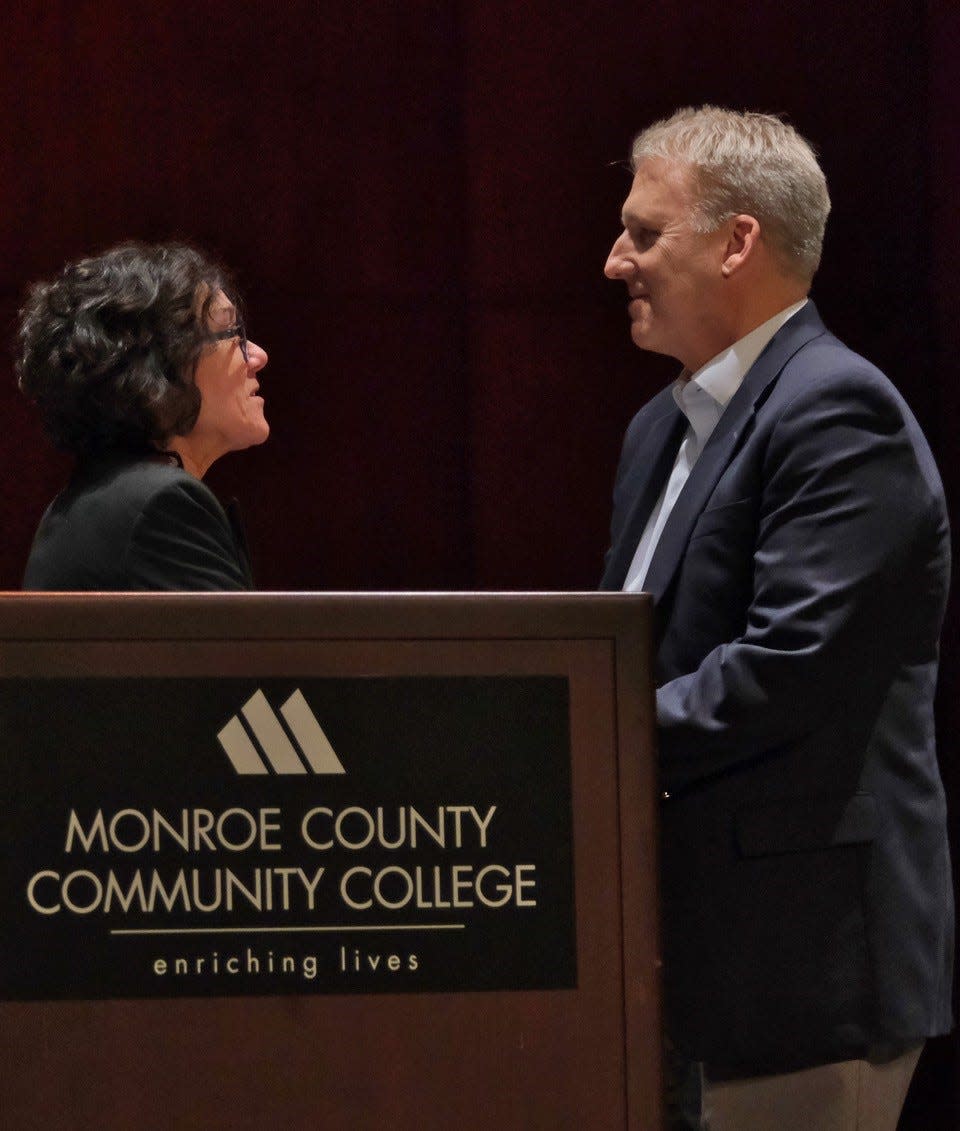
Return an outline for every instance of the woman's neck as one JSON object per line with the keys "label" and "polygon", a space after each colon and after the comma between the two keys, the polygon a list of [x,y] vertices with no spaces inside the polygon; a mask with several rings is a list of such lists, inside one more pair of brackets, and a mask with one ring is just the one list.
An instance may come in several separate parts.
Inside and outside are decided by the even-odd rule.
{"label": "woman's neck", "polygon": [[216,458],[208,458],[202,453],[196,450],[194,445],[190,444],[188,436],[173,436],[167,442],[167,448],[179,456],[184,470],[201,480]]}

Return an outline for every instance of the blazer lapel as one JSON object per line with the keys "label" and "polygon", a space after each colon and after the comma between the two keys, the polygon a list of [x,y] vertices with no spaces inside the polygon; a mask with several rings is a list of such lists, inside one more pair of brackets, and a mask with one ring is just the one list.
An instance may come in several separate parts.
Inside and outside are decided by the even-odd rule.
{"label": "blazer lapel", "polygon": [[636,459],[628,472],[623,485],[624,495],[633,499],[628,516],[622,527],[617,541],[611,548],[600,584],[600,590],[616,590],[621,589],[649,516],[668,478],[687,427],[687,420],[671,398],[671,408],[650,424],[651,442],[641,445],[642,459]]}
{"label": "blazer lapel", "polygon": [[744,434],[751,426],[757,406],[769,385],[776,379],[789,360],[802,346],[826,330],[812,302],[808,302],[774,337],[746,375],[740,387],[728,405],[690,474],[665,525],[650,564],[643,589],[653,594],[655,603],[660,601],[670,584],[684,553],[695,523],[706,505],[718,481],[733,457]]}

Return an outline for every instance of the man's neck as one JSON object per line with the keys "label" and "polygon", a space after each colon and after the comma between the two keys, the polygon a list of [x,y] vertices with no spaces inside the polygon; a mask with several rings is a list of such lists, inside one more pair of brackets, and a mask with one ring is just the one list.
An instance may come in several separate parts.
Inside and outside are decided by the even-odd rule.
{"label": "man's neck", "polygon": [[732,326],[734,335],[730,344],[740,340],[783,310],[807,298],[809,291],[809,284],[786,280],[779,280],[779,285],[775,282],[771,282],[769,289],[765,288],[762,293],[753,293],[745,298],[736,311],[737,316]]}
{"label": "man's neck", "polygon": [[778,278],[762,288],[755,287],[739,296],[739,300],[724,311],[722,320],[718,320],[710,335],[702,341],[696,355],[679,359],[690,373],[695,372],[712,359],[744,338],[754,330],[785,309],[805,299],[809,292],[809,284]]}

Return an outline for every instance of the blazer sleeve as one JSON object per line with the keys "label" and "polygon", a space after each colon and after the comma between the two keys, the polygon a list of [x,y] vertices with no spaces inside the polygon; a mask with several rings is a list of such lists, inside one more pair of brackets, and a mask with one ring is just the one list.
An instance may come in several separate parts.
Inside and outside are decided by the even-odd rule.
{"label": "blazer sleeve", "polygon": [[881,375],[872,370],[839,380],[812,380],[777,414],[761,457],[758,534],[752,564],[752,586],[742,634],[711,649],[693,671],[669,680],[656,691],[663,784],[676,790],[734,764],[762,756],[810,734],[860,686],[867,669],[879,681],[903,663],[934,663],[949,573],[949,542],[942,488],[930,453],[911,415]]}
{"label": "blazer sleeve", "polygon": [[252,580],[236,544],[228,518],[213,494],[201,483],[185,477],[166,486],[151,497],[138,518],[130,539],[122,572],[131,590],[202,591],[246,590],[252,589]]}

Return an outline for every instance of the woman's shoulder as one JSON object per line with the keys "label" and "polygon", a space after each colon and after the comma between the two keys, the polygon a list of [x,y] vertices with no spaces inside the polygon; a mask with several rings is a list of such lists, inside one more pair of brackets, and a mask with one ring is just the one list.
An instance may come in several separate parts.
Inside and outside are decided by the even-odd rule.
{"label": "woman's shoulder", "polygon": [[239,588],[246,580],[228,517],[214,494],[199,480],[161,455],[113,453],[82,461],[67,487],[55,500],[40,523],[29,558],[24,588],[108,589],[153,588]]}
{"label": "woman's shoulder", "polygon": [[92,494],[105,501],[111,497],[134,500],[143,504],[157,494],[179,486],[197,495],[215,497],[197,478],[185,471],[176,456],[161,452],[147,453],[107,452],[87,458],[79,464],[67,491],[78,496]]}
{"label": "woman's shoulder", "polygon": [[129,458],[114,457],[88,462],[71,484],[72,507],[77,513],[84,511],[97,522],[111,526],[115,535],[134,542],[151,537],[151,532],[182,528],[217,529],[223,537],[229,537],[230,525],[226,512],[215,494],[198,478],[184,470],[177,457],[158,453]]}
{"label": "woman's shoulder", "polygon": [[166,508],[187,502],[225,521],[223,508],[213,492],[198,479],[185,470],[174,455],[169,457],[164,453],[146,454],[109,453],[82,461],[68,485],[54,505],[79,513],[85,512],[122,525],[125,519],[134,524],[146,513],[162,513]]}

